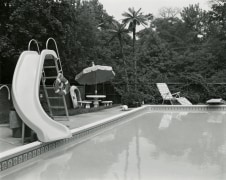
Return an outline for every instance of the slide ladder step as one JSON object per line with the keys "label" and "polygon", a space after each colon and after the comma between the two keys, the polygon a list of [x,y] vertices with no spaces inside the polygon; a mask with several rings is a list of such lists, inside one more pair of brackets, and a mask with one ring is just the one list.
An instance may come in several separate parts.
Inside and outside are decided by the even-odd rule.
{"label": "slide ladder step", "polygon": [[56,76],[46,76],[42,78],[46,79],[56,79],[58,77]]}
{"label": "slide ladder step", "polygon": [[69,121],[69,117],[65,116],[53,116],[52,118],[57,121]]}
{"label": "slide ladder step", "polygon": [[50,108],[55,109],[64,109],[66,107],[62,106],[50,106]]}
{"label": "slide ladder step", "polygon": [[52,69],[52,68],[56,69],[56,66],[44,66],[45,69]]}
{"label": "slide ladder step", "polygon": [[58,96],[54,96],[56,97],[46,97],[49,99],[62,99],[62,97]]}
{"label": "slide ladder step", "polygon": [[44,87],[47,89],[54,89],[54,87]]}

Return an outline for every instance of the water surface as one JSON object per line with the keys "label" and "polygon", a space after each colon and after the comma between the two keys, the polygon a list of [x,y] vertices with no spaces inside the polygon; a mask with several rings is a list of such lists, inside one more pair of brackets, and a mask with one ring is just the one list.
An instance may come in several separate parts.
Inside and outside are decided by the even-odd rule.
{"label": "water surface", "polygon": [[133,120],[109,130],[82,143],[74,146],[63,151],[56,151],[50,155],[43,157],[25,168],[12,173],[2,178],[2,180],[10,179],[33,180],[66,179],[64,180],[76,179],[81,180],[85,179],[92,180],[106,179],[107,180],[115,179],[132,180],[148,180],[152,179],[159,180],[180,180],[184,179],[195,180],[221,180],[226,179],[226,135],[225,131],[226,125],[226,120],[225,115],[221,112],[202,113],[194,112],[167,112],[163,113],[159,112],[153,112],[137,116]]}

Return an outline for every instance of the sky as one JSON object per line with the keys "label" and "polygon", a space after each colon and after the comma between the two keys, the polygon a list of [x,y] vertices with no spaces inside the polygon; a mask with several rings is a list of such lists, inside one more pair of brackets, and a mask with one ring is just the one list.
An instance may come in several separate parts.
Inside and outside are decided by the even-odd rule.
{"label": "sky", "polygon": [[115,16],[113,17],[117,20],[121,20],[123,18],[121,14],[127,11],[129,7],[134,7],[136,11],[137,10],[140,8],[142,9],[143,14],[148,14],[150,13],[154,15],[155,17],[158,16],[158,11],[163,7],[177,7],[183,9],[181,8],[186,7],[190,4],[195,4],[199,3],[201,9],[207,10],[210,9],[210,5],[208,4],[208,0],[99,0],[100,3],[103,4],[104,8],[107,12],[110,15]]}

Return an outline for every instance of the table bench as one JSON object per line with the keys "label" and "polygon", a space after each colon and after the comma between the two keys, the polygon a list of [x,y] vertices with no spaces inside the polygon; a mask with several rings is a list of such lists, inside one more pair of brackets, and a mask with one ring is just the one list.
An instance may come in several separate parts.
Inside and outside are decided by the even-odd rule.
{"label": "table bench", "polygon": [[104,106],[108,106],[112,105],[113,101],[102,101],[100,102],[104,104]]}
{"label": "table bench", "polygon": [[78,102],[82,108],[84,104],[85,109],[86,108],[90,108],[90,104],[93,102],[90,101],[78,101]]}

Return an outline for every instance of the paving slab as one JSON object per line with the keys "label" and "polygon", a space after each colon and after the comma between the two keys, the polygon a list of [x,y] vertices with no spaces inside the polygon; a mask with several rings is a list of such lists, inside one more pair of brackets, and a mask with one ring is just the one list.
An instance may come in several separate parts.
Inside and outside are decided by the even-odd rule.
{"label": "paving slab", "polygon": [[123,113],[125,111],[121,111],[120,106],[116,106],[118,107],[113,107],[108,109],[104,109],[96,112],[87,113],[78,115],[72,116],[69,117],[69,121],[58,121],[67,126],[71,129],[73,129],[81,127],[85,125],[99,121],[112,116]]}
{"label": "paving slab", "polygon": [[12,135],[12,131],[9,127],[9,125],[1,125],[0,128],[0,152],[4,152],[5,151],[22,145],[21,142],[21,138],[13,138]]}
{"label": "paving slab", "polygon": [[[69,117],[69,121],[61,121],[60,119],[57,121],[67,126],[71,129],[75,129],[92,123],[102,120],[109,117],[123,113],[125,112],[123,110],[122,112],[120,106],[116,106],[111,108],[105,109],[95,112],[88,113],[71,116]],[[12,131],[9,127],[9,125],[5,124],[7,125],[1,125],[0,128],[0,153],[14,148],[20,146],[22,146],[21,139],[22,138],[13,138],[12,135]]]}

